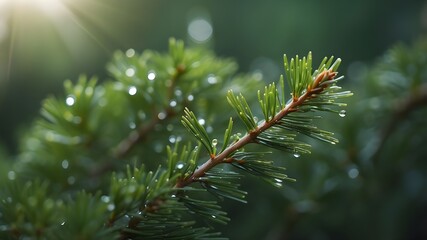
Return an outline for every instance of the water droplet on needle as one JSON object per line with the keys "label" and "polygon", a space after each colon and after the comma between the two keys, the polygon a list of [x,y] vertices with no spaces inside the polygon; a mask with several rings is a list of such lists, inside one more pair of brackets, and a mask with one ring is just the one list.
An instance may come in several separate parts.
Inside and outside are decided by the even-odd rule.
{"label": "water droplet on needle", "polygon": [[212,146],[215,147],[217,146],[218,142],[218,140],[217,139],[213,139],[212,142]]}

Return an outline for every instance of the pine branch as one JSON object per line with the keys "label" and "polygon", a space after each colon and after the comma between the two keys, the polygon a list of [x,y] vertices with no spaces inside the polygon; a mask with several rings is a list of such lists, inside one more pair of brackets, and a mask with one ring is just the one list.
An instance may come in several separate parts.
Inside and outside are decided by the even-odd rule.
{"label": "pine branch", "polygon": [[[310,68],[305,59],[301,61],[296,60],[297,65],[292,58],[290,66],[288,68],[286,56],[285,57],[285,67],[288,78],[291,85],[293,98],[288,104],[284,104],[282,109],[276,113],[277,101],[277,91],[274,85],[265,88],[266,94],[270,96],[264,96],[264,101],[259,97],[260,101],[266,120],[255,127],[254,118],[243,96],[235,97],[230,91],[229,96],[229,101],[236,110],[249,131],[247,134],[232,144],[217,155],[212,155],[211,147],[207,146],[208,150],[212,157],[203,164],[190,176],[178,182],[175,186],[177,188],[182,188],[189,185],[204,176],[210,170],[221,163],[230,162],[229,157],[237,151],[243,148],[248,144],[253,143],[260,143],[274,147],[271,143],[260,140],[259,137],[268,130],[278,125],[283,118],[296,111],[305,104],[310,104],[309,101],[318,98],[330,85],[335,83],[339,79],[335,79],[340,61],[339,59],[332,65],[332,57],[326,62],[326,57],[318,69],[324,69],[320,73],[314,72],[315,78],[311,79],[312,75],[305,72],[311,69],[311,53],[309,56]],[[347,91],[343,94],[344,97],[352,94]],[[204,144],[210,143],[203,140]],[[329,68],[324,70],[325,65]]]}
{"label": "pine branch", "polygon": [[[211,137],[208,130],[188,107],[197,93],[206,98],[194,106],[207,109],[213,114],[223,106],[216,106],[217,94],[227,86],[216,84],[234,73],[235,68],[232,62],[220,60],[202,51],[184,51],[183,43],[172,40],[168,55],[163,55],[147,51],[138,58],[119,58],[117,63],[109,68],[119,82],[96,87],[94,80],[82,80],[73,87],[69,82],[66,88],[70,95],[65,101],[47,100],[42,111],[44,118],[33,138],[42,137],[37,146],[29,146],[28,159],[23,165],[29,167],[35,155],[39,175],[53,181],[58,195],[71,196],[67,203],[56,208],[43,208],[43,228],[49,228],[51,219],[44,216],[56,210],[66,219],[65,227],[56,225],[51,230],[52,236],[59,236],[62,229],[69,229],[65,238],[80,237],[78,230],[84,227],[87,231],[83,237],[102,238],[104,234],[112,239],[119,233],[122,239],[137,238],[151,239],[156,238],[200,238],[217,237],[219,233],[211,233],[209,228],[199,227],[193,219],[195,214],[210,222],[227,223],[230,219],[217,201],[202,199],[203,194],[210,194],[220,200],[227,199],[245,202],[246,191],[240,190],[239,180],[243,175],[226,169],[214,169],[220,164],[227,164],[262,178],[276,186],[281,186],[284,180],[292,180],[284,173],[285,168],[276,166],[270,161],[264,159],[265,152],[247,152],[243,149],[249,144],[258,144],[287,151],[295,154],[308,153],[310,145],[296,140],[297,135],[302,134],[331,143],[337,142],[329,132],[316,128],[311,121],[317,117],[308,116],[309,112],[322,111],[336,112],[335,108],[346,105],[333,100],[352,95],[349,91],[340,92],[335,83],[342,78],[336,76],[340,60],[333,62],[333,58],[325,58],[317,70],[311,73],[311,53],[305,58],[288,61],[285,55],[285,71],[291,90],[291,99],[286,102],[283,76],[278,85],[270,84],[264,88],[264,92],[258,91],[258,99],[264,119],[260,121],[254,116],[249,104],[242,94],[236,95],[230,89],[226,98],[246,128],[246,135],[232,134],[234,119],[226,117],[221,120],[229,120],[220,149],[217,139]],[[128,167],[127,172],[119,171],[113,174],[109,185],[96,183],[87,188],[86,183],[96,178],[100,180],[103,172],[121,164],[109,158],[123,158],[158,125],[175,116],[181,109],[185,109],[182,123],[198,142],[197,146],[183,145],[177,139],[174,146],[166,148],[166,167],[159,166],[156,171],[149,171],[144,167]],[[19,210],[20,205],[35,195],[47,196],[47,187],[42,187],[42,194],[33,193],[27,189],[18,201],[3,202],[2,209]],[[253,78],[236,79],[239,90],[258,87]],[[15,219],[12,212],[4,216],[16,223],[38,222],[37,215],[32,219]],[[202,145],[210,158],[197,168],[197,162]],[[129,132],[129,117],[138,128],[123,139],[122,131]],[[28,234],[23,232],[20,236],[38,236],[39,229],[31,229]],[[114,112],[110,105],[104,104],[101,100],[115,102],[119,108]],[[139,116],[140,111],[147,115],[151,110],[153,116],[147,121]],[[17,187],[13,194],[0,192],[1,196],[19,195],[21,191]],[[82,189],[93,191],[100,189],[105,195],[86,193]],[[106,151],[116,146],[114,156],[109,156]],[[96,215],[97,221],[91,226],[91,214]],[[213,73],[218,74],[218,79],[204,79],[211,78]],[[156,80],[148,75],[156,71]],[[202,187],[191,187],[192,183],[198,183]],[[110,122],[104,124],[105,117],[110,118]],[[52,175],[45,177],[45,171]],[[111,162],[100,161],[106,158]],[[209,104],[205,100],[210,96]],[[60,192],[65,188],[69,192]]]}

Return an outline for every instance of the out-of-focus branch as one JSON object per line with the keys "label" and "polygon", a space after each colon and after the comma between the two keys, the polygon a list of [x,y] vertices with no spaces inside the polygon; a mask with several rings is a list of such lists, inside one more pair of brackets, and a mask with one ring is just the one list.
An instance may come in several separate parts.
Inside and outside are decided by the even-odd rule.
{"label": "out-of-focus branch", "polygon": [[375,164],[378,162],[378,158],[387,140],[399,126],[400,122],[406,118],[411,112],[416,110],[426,105],[427,105],[427,84],[423,84],[413,93],[407,98],[400,100],[396,105],[395,110],[392,115],[390,120],[386,126],[382,130],[379,134],[379,142],[375,151],[372,158]]}

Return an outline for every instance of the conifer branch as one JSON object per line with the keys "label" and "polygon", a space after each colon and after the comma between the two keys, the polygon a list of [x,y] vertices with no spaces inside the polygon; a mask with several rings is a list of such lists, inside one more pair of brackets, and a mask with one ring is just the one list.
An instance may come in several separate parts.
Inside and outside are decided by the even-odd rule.
{"label": "conifer branch", "polygon": [[[232,134],[234,119],[222,119],[228,121],[221,147],[217,146],[219,141],[210,137],[210,132],[188,107],[205,107],[214,113],[223,106],[216,106],[217,93],[233,87],[221,84],[236,71],[233,62],[218,59],[202,51],[185,51],[182,42],[172,40],[169,54],[163,55],[147,51],[138,58],[118,54],[117,64],[109,67],[119,82],[96,87],[94,81],[83,80],[74,86],[69,85],[67,101],[50,100],[45,103],[42,114],[46,120],[39,124],[34,136],[41,140],[39,146],[34,147],[38,154],[29,153],[39,161],[36,170],[38,175],[50,180],[56,186],[49,189],[66,189],[66,193],[55,190],[60,196],[71,196],[65,205],[58,201],[58,207],[48,203],[41,207],[29,206],[35,201],[26,201],[37,194],[43,198],[48,195],[48,187],[40,187],[40,193],[30,191],[34,187],[12,189],[4,195],[10,197],[10,201],[0,201],[0,209],[10,210],[0,217],[16,223],[26,215],[21,213],[16,220],[13,212],[21,209],[22,202],[28,205],[31,216],[51,216],[44,224],[54,236],[61,235],[68,228],[67,239],[80,234],[83,227],[91,240],[108,234],[109,238],[136,239],[186,239],[218,237],[218,233],[206,227],[200,227],[194,220],[194,214],[213,223],[226,223],[231,219],[216,200],[200,199],[205,193],[220,199],[229,199],[245,203],[246,191],[241,190],[238,182],[243,174],[215,167],[221,164],[228,164],[279,186],[283,180],[289,179],[284,172],[285,168],[273,165],[273,161],[263,160],[264,152],[247,152],[243,149],[251,143],[292,152],[309,153],[310,145],[294,140],[299,133],[331,143],[337,143],[331,133],[317,128],[311,123],[314,118],[306,112],[323,111],[337,112],[332,107],[346,105],[333,100],[351,95],[349,91],[340,92],[335,83],[342,78],[336,78],[339,59],[333,63],[332,58],[325,58],[317,70],[311,73],[311,53],[305,58],[288,61],[285,56],[285,72],[290,85],[291,99],[286,102],[283,76],[280,80],[278,89],[273,83],[257,93],[264,119],[259,122],[250,109],[250,101],[246,101],[242,94],[236,95],[230,90],[227,94],[227,99],[246,128],[246,135]],[[166,146],[166,165],[157,167],[157,171],[148,171],[153,166],[129,167],[112,175],[110,184],[98,184],[88,187],[86,183],[95,178],[100,180],[105,172],[124,163],[110,160],[101,162],[97,159],[105,159],[106,150],[113,148],[114,157],[123,158],[158,125],[175,116],[181,109],[185,109],[182,123],[198,142],[194,148],[191,143],[181,146],[179,140],[169,141],[176,146]],[[234,79],[233,84],[239,85],[240,91],[258,88],[259,79],[243,77]],[[202,145],[208,151],[209,159],[197,168]],[[122,133],[141,124],[123,140]],[[201,102],[190,103],[198,95],[205,97]],[[28,219],[28,223],[38,227],[37,219]],[[153,116],[147,122],[142,116],[151,112]],[[27,161],[24,170],[31,169],[33,161]],[[171,128],[167,128],[159,138],[170,134]],[[66,171],[56,175],[58,166]],[[85,146],[90,139],[93,149]],[[52,176],[44,176],[47,168]],[[198,183],[201,187],[190,187],[194,183]],[[90,193],[100,189],[99,195]],[[164,117],[159,117],[158,113],[164,113]],[[117,107],[115,111],[111,111],[112,106]],[[51,212],[59,212],[55,217]],[[93,224],[93,215],[97,221]]]}
{"label": "conifer branch", "polygon": [[[232,144],[216,156],[213,156],[197,169],[195,171],[192,175],[179,181],[175,186],[177,188],[182,188],[189,185],[205,175],[209,170],[222,163],[230,162],[227,158],[235,152],[244,147],[250,143],[257,143],[257,137],[262,133],[274,126],[282,119],[290,113],[294,112],[308,100],[314,98],[324,90],[328,85],[330,80],[332,82],[338,73],[329,68],[320,73],[313,81],[313,85],[308,85],[303,94],[298,97],[293,97],[291,102],[287,105],[268,121],[263,122],[254,129],[250,131],[244,136]],[[305,89],[298,89],[299,91],[303,91]]]}

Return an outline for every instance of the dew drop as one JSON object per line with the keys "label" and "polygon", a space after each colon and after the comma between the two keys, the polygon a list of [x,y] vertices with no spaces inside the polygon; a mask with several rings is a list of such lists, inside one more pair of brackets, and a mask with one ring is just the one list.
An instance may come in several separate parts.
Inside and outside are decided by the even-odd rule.
{"label": "dew drop", "polygon": [[145,120],[146,116],[145,112],[141,110],[138,111],[138,116],[141,120]]}
{"label": "dew drop", "polygon": [[214,215],[210,216],[213,218],[216,218],[216,216]]}
{"label": "dew drop", "polygon": [[111,203],[107,205],[107,209],[110,211],[113,211],[115,209],[115,205],[112,203]]}
{"label": "dew drop", "polygon": [[184,164],[182,163],[177,163],[176,168],[178,169],[182,169],[184,166]]}
{"label": "dew drop", "polygon": [[217,139],[213,139],[212,142],[212,146],[215,147],[217,146],[218,142],[218,140]]}
{"label": "dew drop", "polygon": [[73,106],[75,102],[75,97],[71,95],[69,95],[66,99],[66,101],[65,101],[68,106]]}
{"label": "dew drop", "polygon": [[188,94],[187,100],[190,101],[190,102],[194,100],[194,96],[190,94],[189,96]]}
{"label": "dew drop", "polygon": [[205,125],[206,121],[203,119],[199,119],[198,122],[200,125]]}
{"label": "dew drop", "polygon": [[101,196],[101,201],[105,203],[109,203],[110,201],[110,197],[106,195],[102,195],[104,196]]}
{"label": "dew drop", "polygon": [[296,158],[299,158],[301,155],[298,153],[296,152],[292,155]]}
{"label": "dew drop", "polygon": [[69,165],[68,159],[67,161],[66,159],[62,161],[61,164],[62,168],[64,169],[68,169]]}
{"label": "dew drop", "polygon": [[182,91],[180,89],[176,89],[175,91],[175,95],[178,97],[182,95]]}
{"label": "dew drop", "polygon": [[137,93],[137,88],[134,86],[130,86],[132,87],[129,87],[128,91],[129,95],[133,96],[134,95]]}
{"label": "dew drop", "polygon": [[127,68],[125,72],[126,76],[131,77],[133,77],[135,74],[135,69],[133,68]]}
{"label": "dew drop", "polygon": [[278,183],[282,183],[284,181],[281,179],[275,178],[274,180]]}
{"label": "dew drop", "polygon": [[216,84],[218,81],[217,77],[215,75],[211,74],[209,76],[208,74],[207,80],[209,84]]}
{"label": "dew drop", "polygon": [[213,131],[213,127],[211,126],[207,126],[206,129],[207,133],[212,133]]}
{"label": "dew drop", "polygon": [[136,126],[135,122],[130,122],[129,125],[130,130],[131,129],[135,129],[136,127]]}
{"label": "dew drop", "polygon": [[67,178],[67,183],[71,185],[73,185],[74,184],[76,180],[74,176],[71,176]]}
{"label": "dew drop", "polygon": [[166,118],[167,114],[164,112],[160,112],[160,114],[159,112],[157,116],[159,120],[164,120]]}
{"label": "dew drop", "polygon": [[156,78],[156,74],[155,71],[151,70],[152,71],[149,71],[147,76],[148,80],[152,81]]}
{"label": "dew drop", "polygon": [[176,107],[177,106],[177,102],[174,100],[173,100],[169,103],[170,107]]}
{"label": "dew drop", "polygon": [[255,123],[258,123],[259,120],[258,117],[254,116],[253,119]]}
{"label": "dew drop", "polygon": [[13,171],[9,171],[8,174],[8,179],[11,180],[15,180],[16,178],[16,173]]}
{"label": "dew drop", "polygon": [[130,58],[134,56],[135,54],[135,50],[131,48],[127,50],[125,54],[126,54],[126,56]]}
{"label": "dew drop", "polygon": [[60,224],[62,226],[64,226],[66,222],[65,221]]}
{"label": "dew drop", "polygon": [[346,111],[345,110],[341,110],[339,113],[340,118],[341,117],[345,117],[346,115]]}
{"label": "dew drop", "polygon": [[159,143],[157,143],[156,145],[155,143],[154,150],[155,152],[160,153],[163,151],[163,145]]}
{"label": "dew drop", "polygon": [[176,141],[176,137],[173,135],[172,134],[169,138],[169,142],[171,143],[175,143]]}
{"label": "dew drop", "polygon": [[359,174],[359,170],[356,168],[354,167],[348,170],[348,174],[349,178],[353,179],[357,178]]}

